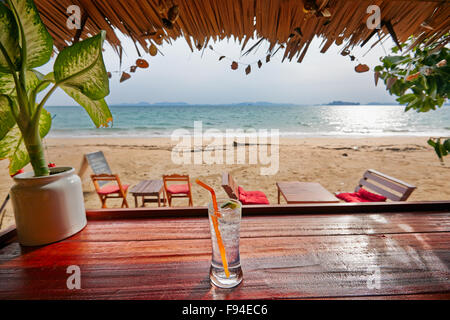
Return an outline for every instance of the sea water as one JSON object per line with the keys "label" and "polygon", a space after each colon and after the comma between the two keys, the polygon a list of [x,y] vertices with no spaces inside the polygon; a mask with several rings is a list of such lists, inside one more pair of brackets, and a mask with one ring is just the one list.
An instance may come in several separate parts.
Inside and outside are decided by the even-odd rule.
{"label": "sea water", "polygon": [[424,113],[418,113],[413,110],[406,112],[404,106],[394,105],[310,106],[290,105],[127,105],[120,106],[110,106],[114,121],[113,125],[109,128],[97,129],[81,107],[51,107],[47,108],[54,118],[52,127],[49,137],[56,137],[79,138],[88,137],[169,137],[177,129],[185,129],[193,131],[195,121],[201,121],[204,131],[213,128],[223,131],[227,129],[279,129],[281,137],[356,137],[399,136],[450,136],[450,106],[445,105],[440,109]]}

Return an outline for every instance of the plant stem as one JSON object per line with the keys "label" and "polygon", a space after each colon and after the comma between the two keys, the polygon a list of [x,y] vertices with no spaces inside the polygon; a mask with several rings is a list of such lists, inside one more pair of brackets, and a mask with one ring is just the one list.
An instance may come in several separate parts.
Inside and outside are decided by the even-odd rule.
{"label": "plant stem", "polygon": [[39,104],[36,109],[34,114],[32,115],[31,120],[32,123],[39,123],[40,115],[43,108],[45,104],[50,97],[58,87],[58,84],[55,84],[46,95]]}
{"label": "plant stem", "polygon": [[29,155],[31,164],[36,177],[47,176],[49,175],[49,169],[46,163],[44,154],[44,150],[39,132],[39,125],[34,125],[27,133],[23,135],[25,145]]}

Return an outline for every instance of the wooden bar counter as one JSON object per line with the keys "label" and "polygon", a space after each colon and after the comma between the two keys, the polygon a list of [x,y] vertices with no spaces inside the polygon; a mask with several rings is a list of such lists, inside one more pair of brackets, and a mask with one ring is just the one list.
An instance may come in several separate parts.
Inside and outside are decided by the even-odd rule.
{"label": "wooden bar counter", "polygon": [[[87,212],[89,221],[87,227],[79,233],[63,241],[40,247],[21,247],[12,228],[0,236],[0,299],[355,299],[450,299],[450,202],[431,202],[427,203],[398,203],[355,205],[342,204],[281,206],[248,206],[243,209],[240,248],[244,279],[240,286],[230,290],[212,287],[209,281],[209,270],[211,254],[211,242],[206,208],[155,208],[92,210]],[[80,267],[81,289],[68,289],[69,266]]]}

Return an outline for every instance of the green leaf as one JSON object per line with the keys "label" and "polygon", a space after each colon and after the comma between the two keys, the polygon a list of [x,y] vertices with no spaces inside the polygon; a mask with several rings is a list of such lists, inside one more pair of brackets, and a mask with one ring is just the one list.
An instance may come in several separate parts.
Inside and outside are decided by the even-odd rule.
{"label": "green leaf", "polygon": [[54,73],[46,76],[46,79],[54,81],[70,96],[86,110],[97,128],[98,127],[107,127],[112,120],[112,115],[104,99],[103,98],[109,94],[109,81],[103,59],[102,52],[102,47],[106,33],[103,30],[99,35],[85,40],[63,50],[59,55],[55,62]]}
{"label": "green leaf", "polygon": [[5,73],[1,73],[0,71],[0,94],[7,95],[11,95],[15,89],[15,85],[14,81],[13,76],[12,74]]}
{"label": "green leaf", "polygon": [[383,63],[389,68],[394,67],[399,64],[403,64],[409,61],[409,57],[397,56],[387,56],[383,59]]}
{"label": "green leaf", "polygon": [[108,127],[110,122],[113,120],[112,115],[109,108],[104,99],[97,100],[93,100],[88,97],[76,88],[71,87],[67,86],[61,86],[62,89],[77,102],[85,109],[96,126],[97,128],[102,127]]}
{"label": "green leaf", "polygon": [[448,139],[444,141],[443,145],[445,149],[446,149],[449,154],[450,152],[450,139]]}
{"label": "green leaf", "polygon": [[82,94],[93,100],[101,100],[109,94],[109,81],[106,69],[103,61],[102,48],[106,33],[105,31],[101,31],[97,36],[84,40],[64,49],[58,56],[54,65],[54,76],[55,80],[58,85],[63,85],[78,89]]}
{"label": "green leaf", "polygon": [[11,2],[20,22],[24,33],[24,40],[26,44],[26,57],[27,69],[35,68],[41,66],[49,61],[53,50],[53,40],[42,21],[38,11],[33,1],[31,0],[11,0]]}
{"label": "green leaf", "polygon": [[436,146],[436,142],[431,139],[430,138],[427,142],[430,146],[434,148]]}
{"label": "green leaf", "polygon": [[[19,56],[18,32],[17,25],[15,21],[14,16],[9,8],[8,8],[0,1],[0,43],[4,48],[10,59],[16,68],[16,63]],[[9,67],[6,59],[0,49],[0,72],[10,73],[11,71]]]}
{"label": "green leaf", "polygon": [[445,102],[445,98],[441,97],[438,97],[436,100],[438,106],[441,107],[442,107],[442,106],[444,103]]}
{"label": "green leaf", "polygon": [[1,141],[4,137],[15,124],[16,122],[11,111],[10,100],[5,96],[1,96],[0,94],[0,139]]}
{"label": "green leaf", "polygon": [[405,110],[405,111],[409,111],[411,109],[418,109],[420,106],[420,99],[416,97],[413,101],[409,102]]}
{"label": "green leaf", "polygon": [[404,104],[409,103],[415,100],[416,96],[415,94],[411,93],[412,94],[407,94],[400,97],[397,100],[400,104]]}
{"label": "green leaf", "polygon": [[15,125],[0,142],[0,160],[8,158],[10,162],[9,167],[9,171],[11,175],[15,173],[21,169],[25,166],[30,162],[28,154],[23,141],[22,135],[17,125]]}
{"label": "green leaf", "polygon": [[383,66],[376,66],[374,69],[375,72],[381,72],[383,70]]}
{"label": "green leaf", "polygon": [[442,153],[440,141],[437,141],[434,147],[436,153],[440,160],[443,161],[443,155]]}
{"label": "green leaf", "polygon": [[49,132],[51,128],[52,120],[51,114],[47,111],[48,110],[43,109],[42,110],[39,123],[39,130],[41,138],[44,138]]}
{"label": "green leaf", "polygon": [[[2,94],[12,96],[16,96],[17,94],[16,90],[15,89],[15,84],[14,79],[12,74],[2,73],[0,71],[0,94]],[[35,72],[31,70],[30,70],[26,72],[26,90],[28,91],[33,89],[36,88],[40,81]]]}
{"label": "green leaf", "polygon": [[[41,73],[36,70],[31,70],[39,81],[36,86],[32,87],[33,90],[44,81],[47,80],[47,75],[45,75]],[[38,91],[36,92],[38,93],[44,90],[49,86],[51,82],[46,81],[46,84],[40,86]]]}
{"label": "green leaf", "polygon": [[[12,13],[1,1],[0,4],[0,43],[3,47],[8,55],[11,61],[16,68],[17,59],[19,56],[19,43],[18,41],[19,35],[16,22]],[[8,64],[6,59],[1,50],[0,51],[0,72],[6,72],[10,73],[11,71]]]}
{"label": "green leaf", "polygon": [[[17,125],[14,125],[0,141],[0,160],[8,158],[10,161],[9,170],[10,174],[14,174],[21,169],[27,165],[30,161],[30,159],[24,143],[22,135]],[[39,123],[39,130],[41,138],[44,138],[48,133],[50,131],[52,119],[50,113],[43,108]]]}
{"label": "green leaf", "polygon": [[425,90],[428,90],[429,86],[428,88],[427,80],[426,76],[422,75],[420,75],[419,78],[421,81],[422,85]]}
{"label": "green leaf", "polygon": [[444,141],[444,144],[441,144],[441,139],[437,139],[435,142],[433,139],[429,139],[428,142],[429,145],[433,147],[437,155],[441,161],[442,162],[443,161],[443,157],[448,155],[449,154],[449,150],[446,148],[450,146],[449,138],[448,140]]}
{"label": "green leaf", "polygon": [[429,80],[430,84],[430,95],[432,99],[436,99],[437,89],[437,83],[435,79],[434,78],[430,78]]}

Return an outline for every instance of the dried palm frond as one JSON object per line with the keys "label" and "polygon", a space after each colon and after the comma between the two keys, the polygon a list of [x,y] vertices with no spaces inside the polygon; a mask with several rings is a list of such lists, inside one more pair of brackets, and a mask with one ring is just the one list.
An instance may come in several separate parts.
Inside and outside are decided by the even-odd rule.
{"label": "dried palm frond", "polygon": [[412,35],[416,36],[417,44],[427,41],[436,41],[450,29],[450,1],[384,0],[368,1],[326,0],[205,0],[199,1],[179,0],[171,7],[159,0],[76,0],[86,18],[84,30],[69,30],[66,26],[67,17],[66,8],[73,4],[73,0],[34,0],[44,22],[55,40],[55,47],[60,50],[79,35],[81,40],[102,30],[107,30],[107,40],[119,55],[122,45],[117,34],[125,34],[148,53],[148,36],[155,32],[160,32],[158,37],[151,39],[160,46],[165,38],[168,42],[184,37],[192,51],[197,45],[219,40],[234,38],[245,47],[247,42],[257,36],[257,41],[264,38],[272,49],[278,44],[285,45],[283,59],[302,61],[314,36],[325,40],[320,52],[325,52],[336,40],[344,42],[349,49],[364,42],[374,32],[365,25],[370,15],[365,11],[370,4],[377,4],[386,18],[384,26],[380,32],[392,36],[397,45],[404,42]]}

